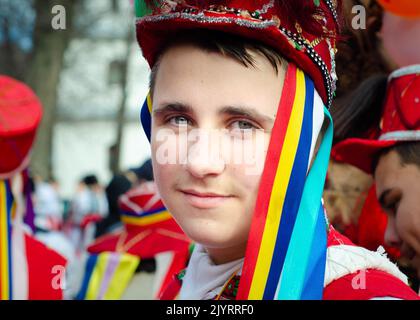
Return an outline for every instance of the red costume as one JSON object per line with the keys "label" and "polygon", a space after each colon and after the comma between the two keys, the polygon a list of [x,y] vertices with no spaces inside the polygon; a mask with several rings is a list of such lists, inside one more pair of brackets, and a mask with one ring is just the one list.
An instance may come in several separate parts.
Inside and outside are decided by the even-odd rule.
{"label": "red costume", "polygon": [[22,83],[5,76],[0,76],[0,148],[1,152],[0,163],[0,182],[5,188],[0,196],[0,205],[7,209],[1,213],[1,225],[7,227],[0,230],[1,257],[7,260],[0,259],[0,299],[62,299],[65,280],[66,259],[34,238],[23,224],[24,215],[27,211],[28,202],[22,201],[26,195],[25,180],[22,172],[27,169],[31,149],[38,125],[41,119],[42,109],[40,102],[31,89]]}

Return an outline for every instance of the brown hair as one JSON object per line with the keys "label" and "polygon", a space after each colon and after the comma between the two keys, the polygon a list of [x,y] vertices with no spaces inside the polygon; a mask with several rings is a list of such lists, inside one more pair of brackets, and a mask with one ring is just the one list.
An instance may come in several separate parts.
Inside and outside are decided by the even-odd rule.
{"label": "brown hair", "polygon": [[398,154],[400,158],[400,162],[402,166],[410,164],[414,164],[420,168],[420,141],[411,141],[409,142],[403,142],[396,145],[392,147],[386,149],[380,152],[373,163],[373,169],[375,169],[381,156],[385,155],[392,151],[394,151]]}
{"label": "brown hair", "polygon": [[420,141],[417,141],[413,142],[409,142],[398,144],[394,147],[390,149],[395,150],[401,159],[401,164],[403,165],[412,164],[417,165],[420,169]]}
{"label": "brown hair", "polygon": [[162,56],[170,47],[181,44],[191,44],[209,52],[216,52],[234,59],[247,67],[255,67],[255,60],[252,53],[257,53],[265,57],[273,67],[276,73],[278,73],[278,66],[287,66],[286,60],[275,50],[257,41],[244,38],[237,36],[231,35],[225,32],[202,29],[188,30],[170,37],[172,40],[168,41],[165,46],[160,52],[155,64],[152,68],[150,76],[150,87],[152,97],[160,60]]}
{"label": "brown hair", "polygon": [[364,80],[356,89],[337,99],[333,108],[331,108],[331,114],[335,123],[334,139],[334,143],[350,138],[358,137],[359,138],[364,138],[368,136],[373,132],[379,131],[380,121],[387,88],[387,76],[384,74],[377,74]]}

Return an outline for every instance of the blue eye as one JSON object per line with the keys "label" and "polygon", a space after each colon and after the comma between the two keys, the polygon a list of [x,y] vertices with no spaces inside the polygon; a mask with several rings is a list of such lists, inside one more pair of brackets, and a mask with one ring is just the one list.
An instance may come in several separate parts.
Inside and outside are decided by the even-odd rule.
{"label": "blue eye", "polygon": [[256,129],[256,125],[255,127],[251,122],[242,120],[237,120],[239,121],[234,121],[231,126],[235,130],[245,130]]}
{"label": "blue eye", "polygon": [[175,116],[170,118],[166,121],[172,125],[177,126],[187,126],[192,123],[185,117],[183,116]]}

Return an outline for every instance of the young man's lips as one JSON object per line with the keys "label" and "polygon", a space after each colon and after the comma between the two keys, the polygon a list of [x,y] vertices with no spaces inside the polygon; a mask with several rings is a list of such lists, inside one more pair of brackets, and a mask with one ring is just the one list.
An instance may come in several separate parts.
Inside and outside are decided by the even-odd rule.
{"label": "young man's lips", "polygon": [[210,192],[200,192],[193,190],[180,190],[185,197],[187,202],[191,205],[198,208],[203,209],[207,209],[214,208],[219,206],[232,197],[233,196],[227,195],[223,195]]}

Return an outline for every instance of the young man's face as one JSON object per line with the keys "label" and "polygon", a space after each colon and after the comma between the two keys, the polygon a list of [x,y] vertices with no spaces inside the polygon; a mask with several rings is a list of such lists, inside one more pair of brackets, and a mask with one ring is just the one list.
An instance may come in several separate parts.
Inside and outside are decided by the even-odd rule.
{"label": "young man's face", "polygon": [[266,154],[281,94],[285,73],[285,67],[279,67],[278,75],[265,57],[255,54],[255,67],[246,67],[235,60],[217,53],[211,53],[190,45],[179,45],[168,50],[162,56],[157,74],[153,97],[152,132],[151,142],[153,166],[156,182],[165,205],[189,237],[195,241],[205,246],[215,263],[224,263],[244,256],[248,234]]}
{"label": "young man's face", "polygon": [[385,235],[385,240],[386,244],[397,247],[401,250],[402,255],[410,259],[412,263],[418,272],[418,276],[420,279],[420,168],[413,164],[402,165],[400,157],[395,151],[392,151],[380,157],[375,173],[376,188],[379,201],[388,215],[388,223]]}

